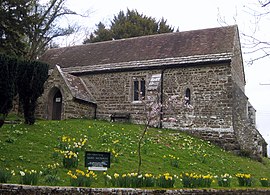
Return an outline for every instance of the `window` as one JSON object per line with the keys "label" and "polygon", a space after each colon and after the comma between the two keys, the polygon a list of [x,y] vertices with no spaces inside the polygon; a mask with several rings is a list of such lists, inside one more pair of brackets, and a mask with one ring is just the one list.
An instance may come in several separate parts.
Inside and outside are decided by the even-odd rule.
{"label": "window", "polygon": [[136,80],[134,82],[134,96],[133,100],[136,101],[140,100],[139,99],[139,82],[140,81]]}
{"label": "window", "polygon": [[187,88],[185,92],[185,105],[190,105],[191,103],[191,92],[189,88]]}
{"label": "window", "polygon": [[143,78],[140,82],[140,85],[141,89],[140,87],[141,96],[144,97],[145,97],[145,81]]}
{"label": "window", "polygon": [[136,78],[133,82],[133,101],[139,101],[141,97],[142,98],[145,97],[145,81],[142,77],[142,79],[138,79]]}

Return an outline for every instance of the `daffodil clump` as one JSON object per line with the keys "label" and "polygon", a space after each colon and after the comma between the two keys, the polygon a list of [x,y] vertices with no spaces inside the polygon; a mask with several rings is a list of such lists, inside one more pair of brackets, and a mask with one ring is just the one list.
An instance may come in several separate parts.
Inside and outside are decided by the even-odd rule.
{"label": "daffodil clump", "polygon": [[54,150],[55,152],[55,156],[60,153],[63,157],[63,166],[66,168],[77,168],[78,164],[78,155],[80,151],[85,151],[86,147],[85,146],[88,140],[87,141],[87,136],[84,136],[77,141],[76,138],[72,138],[64,135],[64,136],[61,137],[58,145]]}
{"label": "daffodil clump", "polygon": [[70,176],[70,181],[72,186],[81,187],[90,187],[95,180],[97,180],[97,175],[92,171],[87,171],[85,172],[81,170],[77,169],[76,170],[74,173],[71,171],[70,171],[66,174]]}
{"label": "daffodil clump", "polygon": [[175,179],[176,176],[173,176],[168,173],[166,173],[162,175],[158,175],[156,179],[156,186],[164,188],[172,188],[174,187]]}
{"label": "daffodil clump", "polygon": [[64,167],[67,168],[77,168],[78,164],[78,152],[61,150],[55,148],[54,150],[56,153],[60,153],[63,157],[62,162]]}
{"label": "daffodil clump", "polygon": [[252,182],[252,179],[251,174],[239,173],[237,173],[236,176],[238,179],[239,186],[249,186],[247,187],[251,186]]}
{"label": "daffodil clump", "polygon": [[42,165],[42,172],[43,174],[41,175],[47,175],[51,174],[52,175],[56,175],[58,173],[58,169],[60,166],[60,164],[59,163],[55,163],[53,164],[48,164],[48,165],[44,167]]}
{"label": "daffodil clump", "polygon": [[44,182],[45,180],[46,184],[51,185],[57,185],[60,181],[60,179],[58,175],[57,176],[58,172],[58,167],[59,169],[60,165],[59,163],[55,163],[53,164],[48,164],[48,165],[44,167],[42,165],[42,177],[44,177]]}
{"label": "daffodil clump", "polygon": [[193,151],[194,158],[195,156],[200,162],[205,163],[206,163],[207,159],[209,155],[205,153],[207,152],[206,151],[201,149],[201,145],[199,145],[197,150]]}
{"label": "daffodil clump", "polygon": [[224,174],[219,176],[215,176],[216,179],[217,177],[218,185],[221,187],[230,187],[231,183],[232,176],[226,173]]}
{"label": "daffodil clump", "polygon": [[202,163],[206,163],[206,160],[208,155],[207,154],[203,154],[201,157],[201,161]]}
{"label": "daffodil clump", "polygon": [[58,148],[62,150],[70,150],[76,152],[83,151],[85,150],[85,146],[88,140],[86,135],[82,138],[80,138],[77,142],[76,138],[72,138],[68,136],[65,136],[65,135],[61,137],[59,143]]}
{"label": "daffodil clump", "polygon": [[20,178],[20,182],[21,184],[32,185],[36,185],[38,181],[39,177],[42,173],[43,172],[39,172],[35,170],[29,170],[26,169],[19,171]]}
{"label": "daffodil clump", "polygon": [[155,186],[159,187],[168,188],[172,188],[174,184],[175,180],[175,178],[168,173],[166,173],[162,175],[154,176],[153,174],[149,173],[144,174],[132,173],[126,173],[122,174],[114,173],[112,177],[106,173],[104,173],[105,184],[106,186],[119,187],[129,187],[133,188],[144,187],[155,187]]}
{"label": "daffodil clump", "polygon": [[155,180],[154,176],[150,173],[145,173],[147,174],[144,174],[143,180],[144,178],[143,184],[144,182],[144,187],[153,187],[155,184]]}
{"label": "daffodil clump", "polygon": [[140,173],[140,175],[137,173],[132,173],[122,174],[114,173],[113,176],[111,176],[106,173],[104,173],[105,175],[105,183],[114,187],[133,187],[131,188],[142,187],[143,185],[143,177]]}
{"label": "daffodil clump", "polygon": [[170,154],[168,156],[164,155],[163,157],[164,161],[164,165],[168,160],[170,164],[173,168],[174,167],[179,168],[180,164],[179,166],[180,162],[179,164],[180,160],[180,158]]}
{"label": "daffodil clump", "polygon": [[78,165],[78,154],[77,152],[69,151],[64,151],[63,162],[63,166],[66,168],[76,168]]}
{"label": "daffodil clump", "polygon": [[112,153],[111,154],[111,162],[117,162],[115,163],[119,162],[118,157],[119,157],[119,153],[114,150],[115,149],[108,149],[108,152]]}
{"label": "daffodil clump", "polygon": [[184,173],[180,175],[180,176],[182,180],[183,187],[189,188],[206,187],[211,187],[211,185],[213,181],[213,176],[209,174],[205,175],[193,173]]}
{"label": "daffodil clump", "polygon": [[129,187],[133,188],[144,187],[151,187],[155,186],[155,177],[151,174],[147,173],[143,175],[142,174],[134,173],[126,173],[122,174],[114,173],[113,176],[111,176],[106,173],[104,173],[105,183],[106,186],[121,187]]}
{"label": "daffodil clump", "polygon": [[269,187],[270,186],[269,183],[269,179],[264,177],[262,177],[261,179],[260,177],[260,182],[263,187]]}
{"label": "daffodil clump", "polygon": [[15,175],[15,174],[14,170],[11,170],[7,168],[0,168],[0,183],[7,183],[11,178],[11,177]]}

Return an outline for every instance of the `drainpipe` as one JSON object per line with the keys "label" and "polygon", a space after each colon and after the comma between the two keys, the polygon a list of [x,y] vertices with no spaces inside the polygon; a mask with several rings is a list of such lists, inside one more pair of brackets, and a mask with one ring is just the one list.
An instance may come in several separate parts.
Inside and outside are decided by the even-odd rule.
{"label": "drainpipe", "polygon": [[159,127],[162,128],[163,126],[162,122],[163,120],[163,87],[164,73],[165,69],[164,68],[161,72],[161,76],[160,87],[160,104],[162,105],[160,110],[160,114]]}
{"label": "drainpipe", "polygon": [[97,104],[95,102],[94,107],[94,119],[97,119]]}

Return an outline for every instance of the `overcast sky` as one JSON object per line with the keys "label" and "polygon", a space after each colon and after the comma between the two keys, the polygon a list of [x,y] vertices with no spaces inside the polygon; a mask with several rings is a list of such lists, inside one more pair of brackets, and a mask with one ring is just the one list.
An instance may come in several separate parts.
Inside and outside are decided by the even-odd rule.
{"label": "overcast sky", "polygon": [[[98,0],[68,0],[67,5],[69,8],[79,13],[89,12],[90,14],[88,18],[76,18],[75,20],[86,29],[89,33],[95,29],[95,24],[99,23],[100,21],[109,26],[111,18],[121,10],[126,11],[127,8],[132,9],[136,9],[139,13],[156,18],[158,20],[163,17],[167,20],[167,24],[179,29],[181,31],[192,30],[215,27],[219,27],[225,24],[220,22],[220,20],[226,21],[226,23],[230,25],[237,24],[241,33],[251,34],[254,28],[255,18],[251,15],[252,9],[257,9],[256,5],[257,0],[205,0],[201,1],[183,0]],[[264,60],[258,61],[252,65],[247,65],[245,62],[245,69],[247,85],[246,86],[246,93],[251,103],[257,111],[257,127],[268,143],[270,144],[270,100],[270,85],[260,85],[263,84],[270,83],[270,58],[265,58]],[[259,28],[257,30],[256,35],[263,39],[270,37],[269,26],[269,20],[265,19],[261,19]],[[86,31],[81,34],[77,34],[68,40],[62,40],[61,44],[65,46],[75,44],[81,44]],[[244,55],[244,59],[249,59],[251,55]],[[244,43],[244,39],[241,35],[241,42]],[[68,20],[74,20],[74,18],[70,19]]]}

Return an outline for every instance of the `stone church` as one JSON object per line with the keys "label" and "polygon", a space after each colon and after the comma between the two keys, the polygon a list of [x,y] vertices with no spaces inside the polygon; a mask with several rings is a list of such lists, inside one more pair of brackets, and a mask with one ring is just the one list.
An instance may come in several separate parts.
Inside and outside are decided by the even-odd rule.
{"label": "stone church", "polygon": [[109,120],[114,119],[124,119],[134,123],[142,123],[144,119],[144,105],[140,98],[148,95],[155,90],[160,96],[160,103],[168,102],[169,97],[176,95],[180,98],[187,98],[187,102],[194,108],[189,110],[179,108],[175,114],[182,117],[182,120],[166,122],[163,118],[173,117],[169,110],[163,109],[158,123],[158,127],[184,130],[199,136],[223,147],[228,150],[243,151],[255,154],[267,155],[265,140],[256,128],[255,111],[245,94],[245,77],[238,29],[236,25],[223,27],[162,34],[117,40],[53,49],[48,50],[40,59],[51,66],[44,93],[39,99],[37,111],[37,116],[46,119],[59,120],[71,118],[93,118]]}

